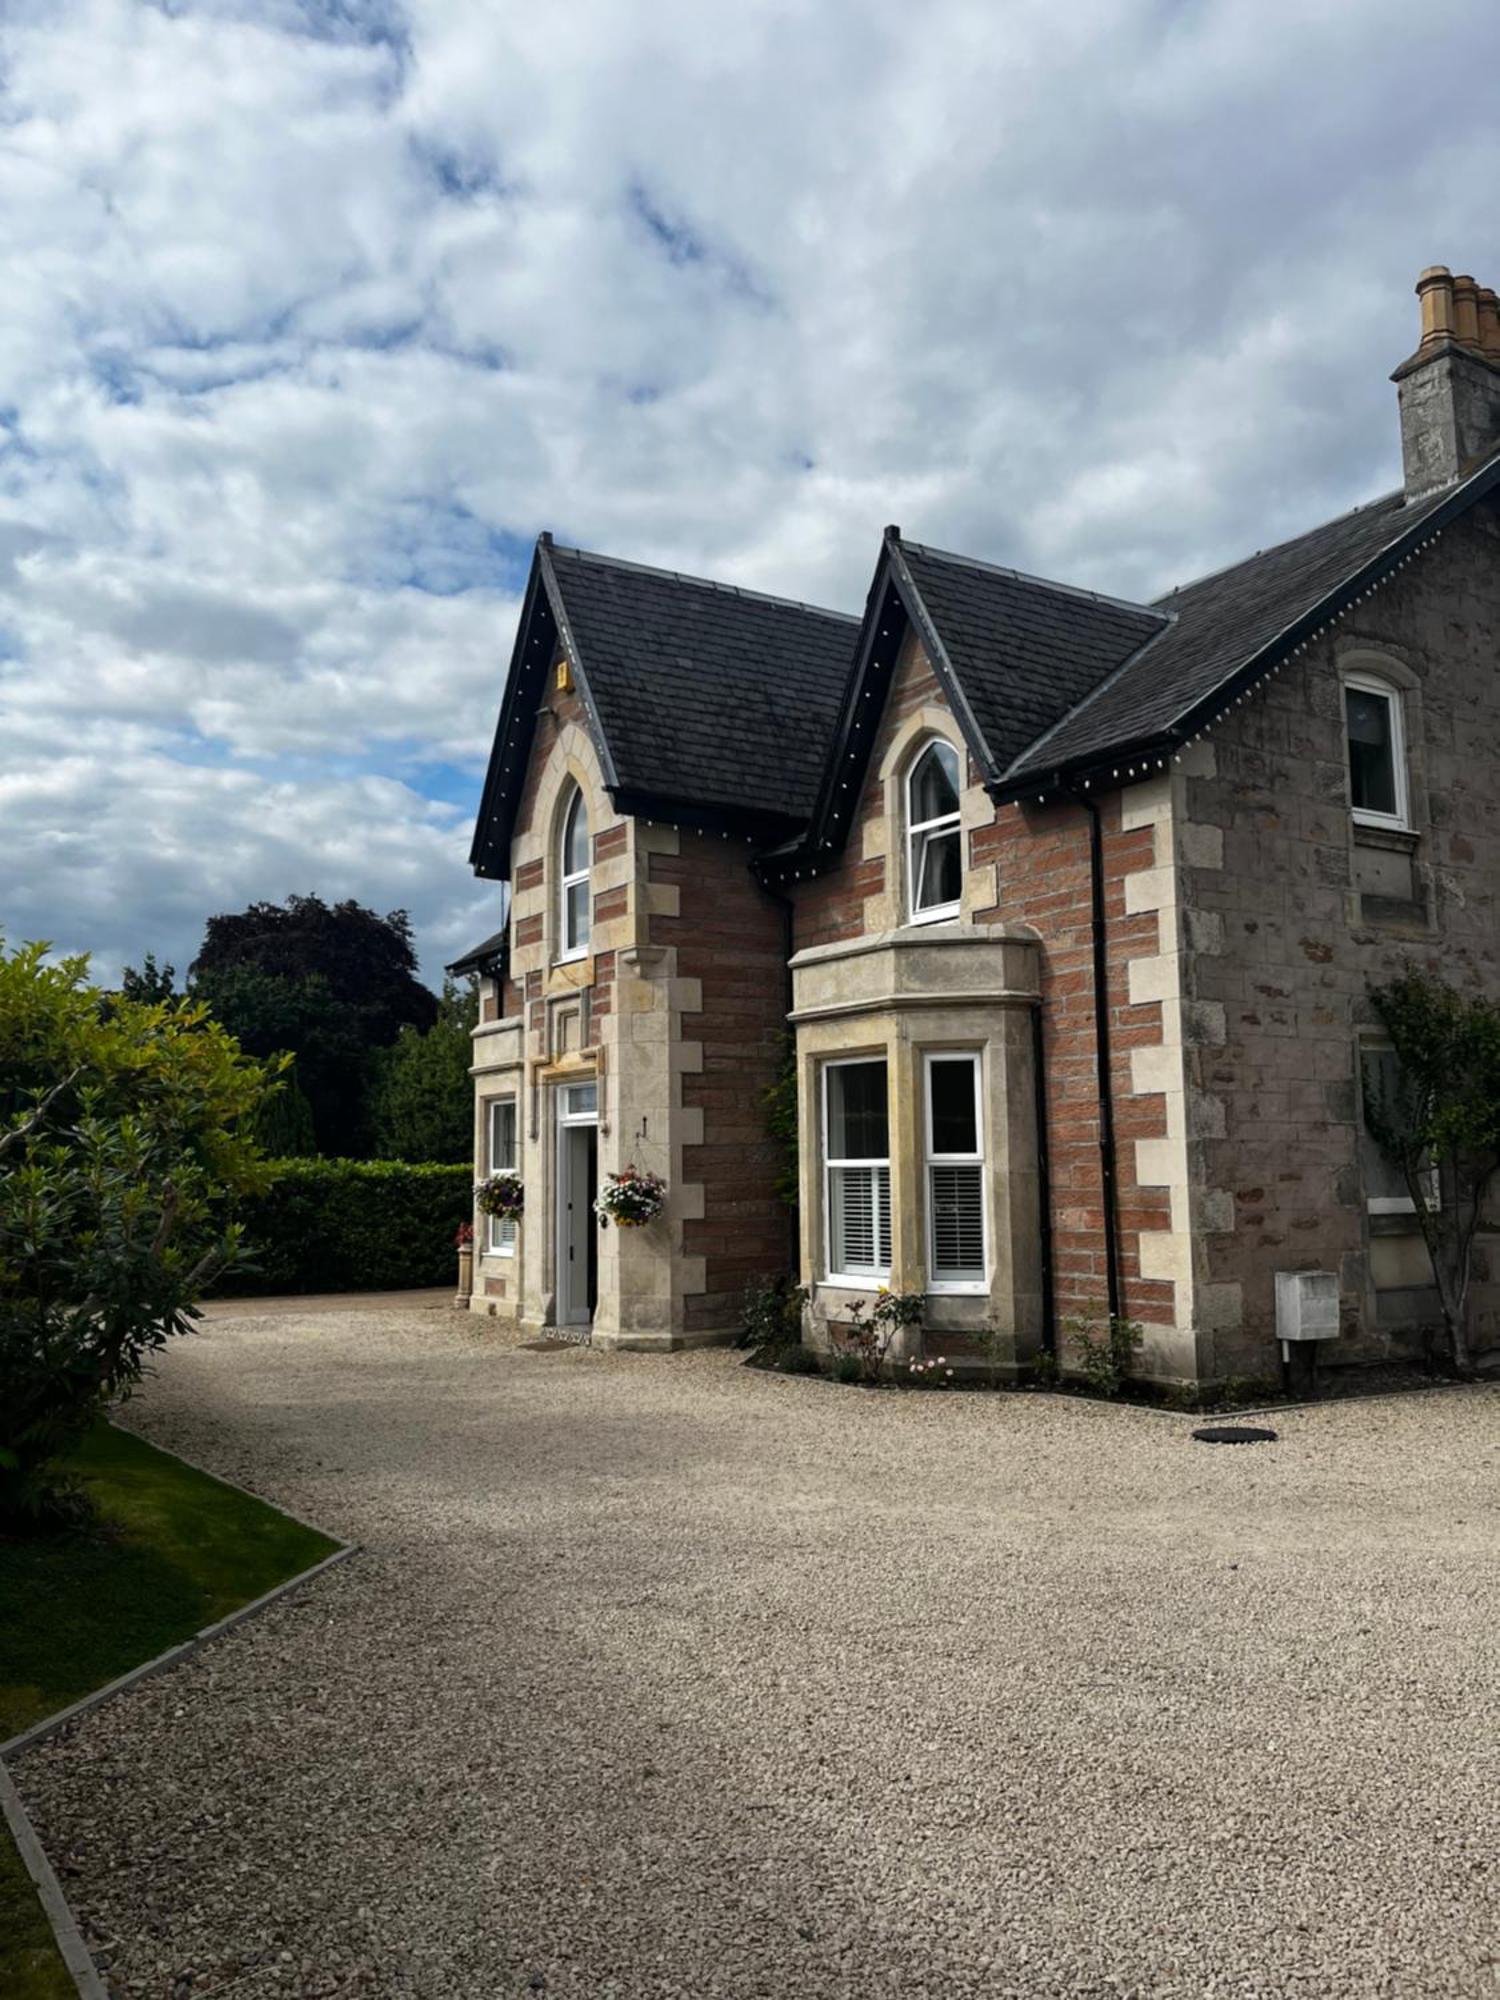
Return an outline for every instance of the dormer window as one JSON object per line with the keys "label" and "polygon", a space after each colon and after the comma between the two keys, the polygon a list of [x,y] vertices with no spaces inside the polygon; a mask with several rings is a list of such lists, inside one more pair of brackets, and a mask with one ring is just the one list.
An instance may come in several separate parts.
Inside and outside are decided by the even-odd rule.
{"label": "dormer window", "polygon": [[590,840],[587,810],[581,791],[576,787],[562,822],[559,862],[559,960],[582,957],[588,951],[590,932]]}
{"label": "dormer window", "polygon": [[907,826],[907,878],[910,921],[927,922],[958,916],[961,907],[962,879],[960,816],[960,770],[958,754],[947,742],[933,738],[909,766],[906,790]]}
{"label": "dormer window", "polygon": [[1347,675],[1344,681],[1347,750],[1351,809],[1355,823],[1404,830],[1409,824],[1401,700],[1398,688],[1373,676]]}

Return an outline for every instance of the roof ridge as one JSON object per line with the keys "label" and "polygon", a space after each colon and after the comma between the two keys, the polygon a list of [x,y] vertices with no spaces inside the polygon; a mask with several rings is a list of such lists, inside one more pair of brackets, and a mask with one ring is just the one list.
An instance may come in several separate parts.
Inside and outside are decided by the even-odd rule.
{"label": "roof ridge", "polygon": [[1403,489],[1396,488],[1365,502],[1360,503],[1283,539],[1188,579],[1150,602],[1153,608],[1165,608],[1172,598],[1291,547],[1317,534],[1340,525],[1362,514],[1368,514],[1403,498]]}
{"label": "roof ridge", "polygon": [[853,625],[859,624],[859,616],[818,605],[657,566],[650,565],[554,542],[550,545],[553,556],[571,557],[598,565],[669,580],[729,596],[791,609]]}
{"label": "roof ridge", "polygon": [[1165,616],[1158,604],[1125,599],[978,558],[920,543],[901,537],[900,547],[936,559],[1045,589],[1061,595],[1145,615]]}

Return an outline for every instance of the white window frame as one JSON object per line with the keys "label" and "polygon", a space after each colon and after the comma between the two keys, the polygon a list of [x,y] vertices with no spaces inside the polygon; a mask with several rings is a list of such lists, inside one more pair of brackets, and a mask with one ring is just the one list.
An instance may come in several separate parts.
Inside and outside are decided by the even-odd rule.
{"label": "white window frame", "polygon": [[[985,1128],[982,1054],[978,1051],[934,1049],[923,1053],[924,1123],[924,1187],[929,1295],[980,1295],[989,1292],[991,1270],[990,1249],[989,1189],[985,1169]],[[932,1168],[955,1165],[977,1165],[980,1170],[982,1246],[982,1276],[976,1279],[939,1279],[936,1274],[935,1209],[932,1194]],[[934,1148],[932,1073],[934,1062],[952,1063],[968,1062],[973,1079],[976,1151],[969,1153],[940,1153]]]}
{"label": "white window frame", "polygon": [[[862,1168],[883,1169],[886,1176],[887,1202],[891,1209],[890,1234],[894,1245],[895,1214],[892,1198],[890,1144],[890,1063],[884,1053],[854,1056],[823,1062],[821,1079],[824,1249],[825,1281],[853,1290],[875,1290],[890,1279],[890,1264],[847,1273],[834,1268],[833,1177],[835,1169]],[[834,1157],[829,1150],[831,1131],[830,1105],[832,1073],[838,1069],[877,1063],[885,1069],[887,1080],[887,1155],[883,1158]],[[872,1174],[872,1240],[878,1258],[880,1231],[877,1176]]]}
{"label": "white window frame", "polygon": [[[906,823],[906,902],[909,922],[916,924],[947,920],[961,914],[963,869],[962,801],[963,781],[963,753],[945,738],[931,735],[920,741],[909,757],[903,782],[903,817]],[[919,872],[918,867],[919,836],[950,830],[958,835],[960,894],[958,900],[926,909],[918,909]],[[914,819],[914,783],[919,767],[930,752],[938,748],[949,750],[957,765],[957,792],[960,806],[954,812],[919,822]]]}
{"label": "white window frame", "polygon": [[[1357,1044],[1359,1075],[1359,1104],[1361,1133],[1372,1145],[1376,1143],[1365,1117],[1365,1066],[1367,1057],[1393,1052],[1393,1045],[1387,1040],[1371,1037],[1361,1037]],[[1415,1218],[1417,1211],[1415,1199],[1408,1193],[1396,1195],[1365,1195],[1366,1212],[1371,1216],[1409,1216]],[[1429,1209],[1434,1210],[1442,1207],[1438,1172],[1435,1166],[1427,1171],[1427,1198]]]}
{"label": "white window frame", "polygon": [[[520,1157],[520,1126],[518,1097],[512,1092],[491,1097],[487,1102],[487,1152],[488,1172],[492,1174],[504,1168],[518,1170]],[[489,1254],[514,1257],[517,1248],[518,1228],[515,1219],[489,1216]],[[510,1153],[512,1158],[503,1161],[498,1158],[497,1125],[500,1112],[508,1107],[512,1120]]]}
{"label": "white window frame", "polygon": [[1342,677],[1342,689],[1350,688],[1380,697],[1386,701],[1390,718],[1390,737],[1396,810],[1392,815],[1352,805],[1352,767],[1349,754],[1347,703],[1341,703],[1341,725],[1343,729],[1347,780],[1351,789],[1351,814],[1355,824],[1400,831],[1410,831],[1409,800],[1402,691],[1396,684],[1373,673],[1346,671]]}
{"label": "white window frame", "polygon": [[[575,814],[582,809],[587,823],[588,809],[581,787],[575,783],[560,822],[557,849],[558,882],[557,915],[559,948],[555,963],[569,962],[587,956],[590,948],[592,917],[589,891],[592,832],[588,832],[589,851],[582,869],[568,872],[567,855]],[[583,929],[582,939],[574,940],[570,934],[570,891],[580,885],[585,887]]]}

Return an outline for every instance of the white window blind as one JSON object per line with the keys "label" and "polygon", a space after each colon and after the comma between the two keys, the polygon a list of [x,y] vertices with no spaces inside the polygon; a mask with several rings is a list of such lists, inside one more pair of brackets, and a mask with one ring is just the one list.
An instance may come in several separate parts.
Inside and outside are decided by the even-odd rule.
{"label": "white window blind", "polygon": [[[490,1104],[489,1173],[515,1168],[517,1164],[517,1109],[515,1097],[493,1099]],[[513,1255],[516,1247],[517,1227],[515,1220],[491,1216],[489,1220],[489,1248],[498,1254]]]}
{"label": "white window blind", "polygon": [[829,1275],[862,1281],[889,1276],[891,1261],[891,1218],[886,1065],[883,1061],[829,1063],[824,1069],[824,1144],[827,1178],[827,1259]]}
{"label": "white window blind", "polygon": [[927,1099],[926,1111],[929,1280],[932,1289],[982,1290],[987,1278],[983,1128],[980,1087],[981,1065],[978,1054],[929,1054],[926,1063]]}

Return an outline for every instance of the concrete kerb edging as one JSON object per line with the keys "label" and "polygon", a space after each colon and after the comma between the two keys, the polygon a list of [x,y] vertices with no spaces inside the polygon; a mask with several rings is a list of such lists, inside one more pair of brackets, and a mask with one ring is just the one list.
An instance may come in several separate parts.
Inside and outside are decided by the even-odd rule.
{"label": "concrete kerb edging", "polygon": [[8,1771],[0,1763],[0,1810],[24,1865],[35,1886],[61,1957],[82,2000],[108,2000],[107,1992],[87,1948],[55,1874],[24,1809]]}
{"label": "concrete kerb edging", "polygon": [[[59,1951],[82,2000],[110,2000],[58,1881],[5,1765],[17,1756],[150,1677],[188,1659],[208,1644],[358,1552],[359,1544],[341,1542],[327,1557],[196,1632],[193,1636],[0,1744],[0,1810],[36,1888]],[[300,1526],[337,1541],[323,1529],[249,1489],[160,1446],[153,1446],[220,1484],[250,1497]]]}
{"label": "concrete kerb edging", "polygon": [[358,1552],[358,1545],[344,1544],[312,1566],[202,1629],[196,1634],[0,1744],[0,1766],[146,1679],[191,1657],[205,1645],[268,1608],[271,1604]]}

